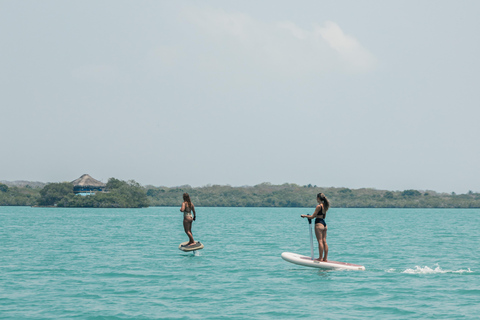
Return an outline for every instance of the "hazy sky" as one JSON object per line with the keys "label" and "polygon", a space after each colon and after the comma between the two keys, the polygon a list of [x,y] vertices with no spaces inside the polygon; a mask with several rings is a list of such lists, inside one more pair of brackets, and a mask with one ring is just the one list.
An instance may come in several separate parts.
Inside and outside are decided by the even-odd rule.
{"label": "hazy sky", "polygon": [[413,189],[463,193],[470,191],[480,192],[480,1],[474,1],[196,1],[0,1],[0,180],[28,180],[48,182],[71,181],[86,173],[105,182],[111,177],[159,186],[229,184],[234,186],[253,185],[263,182],[309,184],[327,187],[372,188],[394,190]]}

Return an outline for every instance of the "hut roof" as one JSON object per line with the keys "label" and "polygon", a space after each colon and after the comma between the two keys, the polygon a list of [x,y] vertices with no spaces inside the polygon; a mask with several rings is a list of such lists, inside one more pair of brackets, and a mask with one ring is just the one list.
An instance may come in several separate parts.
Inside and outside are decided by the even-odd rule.
{"label": "hut roof", "polygon": [[96,187],[104,187],[107,185],[93,178],[89,175],[88,174],[84,174],[79,178],[71,182],[75,186],[87,187],[85,186]]}

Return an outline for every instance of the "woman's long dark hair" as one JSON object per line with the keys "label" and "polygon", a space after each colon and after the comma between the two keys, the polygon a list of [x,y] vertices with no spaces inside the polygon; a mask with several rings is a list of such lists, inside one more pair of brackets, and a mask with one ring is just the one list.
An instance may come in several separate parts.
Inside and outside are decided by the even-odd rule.
{"label": "woman's long dark hair", "polygon": [[190,211],[193,207],[193,205],[192,205],[190,197],[188,193],[184,193],[183,196],[184,201],[187,202],[188,206],[190,209]]}
{"label": "woman's long dark hair", "polygon": [[323,208],[324,212],[322,213],[326,214],[330,206],[330,203],[327,197],[322,193],[318,193],[317,196],[318,200],[319,198],[323,204]]}

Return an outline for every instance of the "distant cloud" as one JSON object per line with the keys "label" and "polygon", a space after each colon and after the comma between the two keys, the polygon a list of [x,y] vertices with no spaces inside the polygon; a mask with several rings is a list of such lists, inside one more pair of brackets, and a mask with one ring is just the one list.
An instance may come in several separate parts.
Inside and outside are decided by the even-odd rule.
{"label": "distant cloud", "polygon": [[299,39],[304,40],[308,39],[308,35],[307,32],[302,29],[291,22],[281,22],[277,24],[278,29],[279,28],[282,29],[282,28],[288,31],[294,36]]}
{"label": "distant cloud", "polygon": [[335,23],[327,20],[324,27],[319,26],[315,26],[315,30],[329,45],[333,49],[338,52],[345,62],[358,71],[368,71],[374,67],[376,63],[375,58],[353,37],[345,34],[341,28]]}
{"label": "distant cloud", "polygon": [[209,58],[210,66],[225,64],[233,58],[240,61],[242,68],[249,67],[268,72],[280,73],[286,75],[298,75],[331,72],[368,72],[375,68],[376,58],[352,36],[346,34],[336,23],[328,21],[321,25],[314,24],[310,30],[304,29],[289,21],[270,23],[257,20],[243,13],[229,13],[219,9],[203,9],[195,7],[190,7],[184,11],[183,18],[197,27],[197,32],[207,40],[206,45],[211,46],[211,53],[215,58]]}

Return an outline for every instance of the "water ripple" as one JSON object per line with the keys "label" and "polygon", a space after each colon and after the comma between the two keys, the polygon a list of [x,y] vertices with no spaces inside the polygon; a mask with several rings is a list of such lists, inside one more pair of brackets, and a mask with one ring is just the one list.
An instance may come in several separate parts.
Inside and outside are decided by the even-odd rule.
{"label": "water ripple", "polygon": [[[186,240],[178,208],[156,208],[121,210],[0,207],[0,319],[224,319],[318,318],[333,319],[370,318],[397,319],[475,318],[478,313],[480,274],[474,267],[480,258],[478,251],[479,236],[476,229],[480,221],[480,210],[360,209],[332,209],[328,215],[330,259],[366,265],[366,271],[323,271],[290,264],[279,258],[283,250],[310,255],[307,223],[299,215],[311,213],[311,209],[223,208],[198,208],[200,219],[193,224],[194,236],[205,244],[205,249],[194,253],[185,253],[178,250],[178,244]],[[455,215],[459,237],[452,233],[448,218]],[[358,224],[358,216],[368,216],[371,224]],[[409,221],[409,228],[404,228],[405,221]]]}

